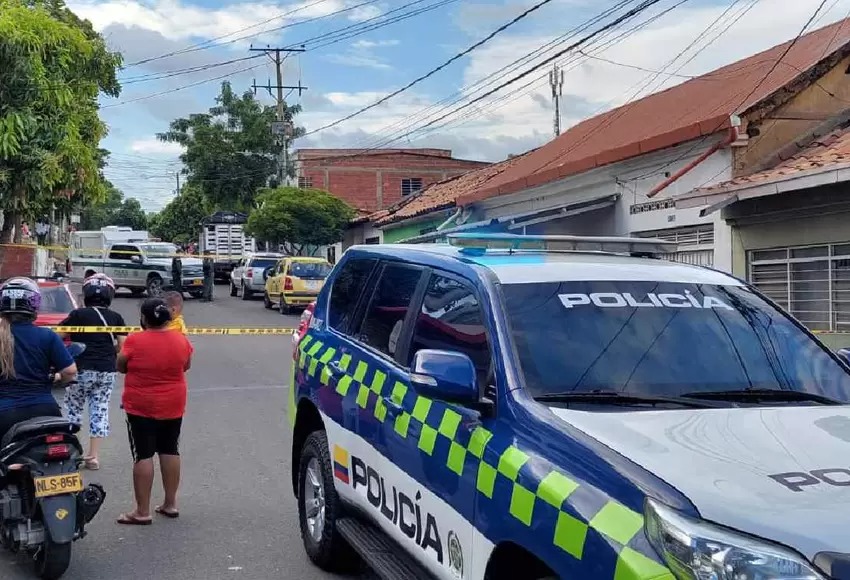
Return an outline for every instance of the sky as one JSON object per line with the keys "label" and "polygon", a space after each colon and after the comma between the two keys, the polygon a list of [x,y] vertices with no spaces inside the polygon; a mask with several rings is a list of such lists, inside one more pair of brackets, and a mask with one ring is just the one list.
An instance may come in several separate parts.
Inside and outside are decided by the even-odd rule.
{"label": "sky", "polygon": [[[335,123],[428,73],[505,25],[542,0],[143,0],[67,0],[68,6],[103,34],[112,49],[123,53],[122,94],[117,98],[101,97],[101,115],[110,130],[102,145],[112,153],[105,175],[129,197],[136,197],[147,211],[159,211],[175,195],[181,147],[156,140],[156,133],[166,131],[172,120],[211,108],[224,79],[240,92],[276,81],[272,60],[250,47],[304,47],[305,52],[291,53],[284,63],[284,85],[307,87],[304,92],[287,91],[287,104],[299,103],[304,111],[295,119],[309,134],[293,143],[293,148],[439,147],[452,150],[455,157],[496,162],[552,140],[554,112],[546,59],[553,57],[564,72],[561,103],[561,128],[794,38],[822,0],[663,0],[630,20],[571,51],[566,48],[639,3],[619,0],[551,0],[433,75],[382,104],[343,122]],[[850,0],[826,0],[809,31],[850,15]],[[270,105],[275,101],[260,87],[257,97]],[[522,74],[520,78],[488,96],[492,90]]]}

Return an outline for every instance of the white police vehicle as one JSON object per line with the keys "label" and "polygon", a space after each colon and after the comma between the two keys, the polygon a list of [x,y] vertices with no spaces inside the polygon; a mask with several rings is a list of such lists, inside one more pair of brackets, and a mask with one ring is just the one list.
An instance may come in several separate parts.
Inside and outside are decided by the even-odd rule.
{"label": "white police vehicle", "polygon": [[850,369],[795,320],[747,284],[722,272],[653,258],[676,249],[657,239],[450,235],[448,245],[357,246],[346,251],[319,297],[308,329],[296,346],[289,415],[293,425],[292,474],[305,550],[318,566],[330,570],[345,569],[356,552],[383,578],[657,580],[803,580],[850,579]]}

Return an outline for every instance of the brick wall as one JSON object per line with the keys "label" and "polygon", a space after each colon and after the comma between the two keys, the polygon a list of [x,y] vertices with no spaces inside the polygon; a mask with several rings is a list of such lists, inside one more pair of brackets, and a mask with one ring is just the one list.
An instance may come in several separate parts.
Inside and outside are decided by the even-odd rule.
{"label": "brick wall", "polygon": [[[398,153],[374,154],[334,158],[329,156],[315,158],[319,152],[308,150],[298,152],[300,184],[328,190],[356,209],[372,211],[385,208],[399,201],[402,197],[402,180],[406,178],[420,178],[423,186],[482,167],[487,163],[455,159],[447,155],[404,154]],[[334,150],[337,155],[344,154]]]}
{"label": "brick wall", "polygon": [[32,248],[22,247],[0,247],[0,278],[7,278],[13,276],[34,276],[33,272],[36,248],[33,246]]}

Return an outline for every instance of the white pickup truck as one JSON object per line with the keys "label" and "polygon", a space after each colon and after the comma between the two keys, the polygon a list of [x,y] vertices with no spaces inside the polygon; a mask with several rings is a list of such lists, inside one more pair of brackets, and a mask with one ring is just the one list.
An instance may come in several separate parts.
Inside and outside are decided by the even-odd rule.
{"label": "white pickup truck", "polygon": [[[148,240],[147,232],[105,228],[99,232],[75,232],[72,237],[70,262],[71,266],[71,279],[79,282],[94,273],[104,273],[112,278],[118,288],[127,288],[136,296],[146,291],[150,295],[158,295],[163,289],[172,288],[172,257],[179,251],[173,244]],[[202,295],[203,279],[202,262],[199,258],[182,257],[182,290],[197,298]]]}

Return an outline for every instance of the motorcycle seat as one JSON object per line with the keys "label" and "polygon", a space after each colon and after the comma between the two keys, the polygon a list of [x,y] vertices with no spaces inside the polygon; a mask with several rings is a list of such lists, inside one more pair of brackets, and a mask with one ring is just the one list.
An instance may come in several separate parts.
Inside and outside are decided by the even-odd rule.
{"label": "motorcycle seat", "polygon": [[65,418],[59,417],[45,416],[43,417],[35,417],[16,424],[8,430],[0,442],[0,448],[4,448],[13,442],[41,435],[46,435],[56,433],[75,433],[79,431],[79,426],[71,424]]}

